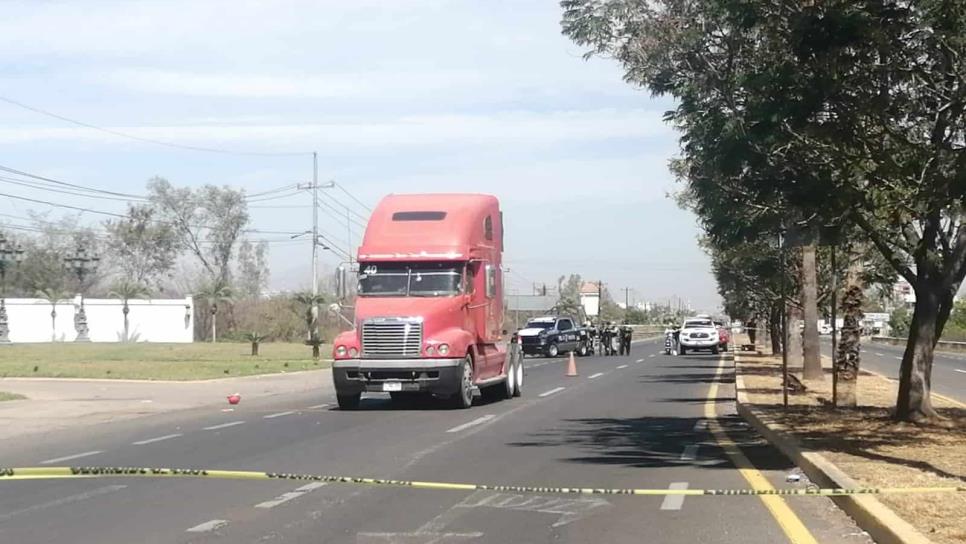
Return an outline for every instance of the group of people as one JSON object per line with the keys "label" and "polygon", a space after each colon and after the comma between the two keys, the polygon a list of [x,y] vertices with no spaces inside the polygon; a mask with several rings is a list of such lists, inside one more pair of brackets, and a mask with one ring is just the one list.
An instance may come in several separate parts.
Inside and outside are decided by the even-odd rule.
{"label": "group of people", "polygon": [[[597,329],[600,339],[600,343],[602,354],[607,355],[630,355],[633,330],[626,320],[619,326],[613,321],[606,322]],[[585,326],[588,330],[593,330],[590,323],[586,323]]]}

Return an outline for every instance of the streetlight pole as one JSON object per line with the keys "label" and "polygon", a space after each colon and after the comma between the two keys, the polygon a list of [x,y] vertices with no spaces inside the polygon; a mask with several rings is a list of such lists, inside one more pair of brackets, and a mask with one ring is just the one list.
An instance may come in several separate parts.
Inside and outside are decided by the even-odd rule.
{"label": "streetlight pole", "polygon": [[86,342],[90,341],[84,302],[83,284],[85,275],[89,272],[93,272],[99,263],[100,257],[90,254],[86,247],[79,246],[74,254],[66,256],[64,259],[66,265],[77,275],[80,293],[80,307],[75,317],[75,328],[77,335],[74,342]]}
{"label": "streetlight pole", "polygon": [[24,251],[19,243],[14,247],[6,238],[0,235],[0,343],[9,343],[9,328],[7,311],[5,306],[6,288],[6,278],[7,266],[11,264],[15,265],[22,261]]}

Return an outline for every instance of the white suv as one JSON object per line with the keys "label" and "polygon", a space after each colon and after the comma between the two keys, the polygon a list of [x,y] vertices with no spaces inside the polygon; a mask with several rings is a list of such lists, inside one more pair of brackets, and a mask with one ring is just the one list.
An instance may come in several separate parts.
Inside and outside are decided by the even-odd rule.
{"label": "white suv", "polygon": [[678,337],[679,345],[679,354],[684,355],[687,351],[708,350],[713,354],[718,354],[720,341],[717,328],[711,319],[701,318],[694,318],[685,320],[680,329]]}

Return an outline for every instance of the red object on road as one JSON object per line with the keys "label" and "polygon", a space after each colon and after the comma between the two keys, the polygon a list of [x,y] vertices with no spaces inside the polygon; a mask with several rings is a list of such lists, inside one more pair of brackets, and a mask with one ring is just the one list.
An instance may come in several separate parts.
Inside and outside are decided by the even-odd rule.
{"label": "red object on road", "polygon": [[240,402],[241,398],[240,394],[236,393],[232,394],[227,397],[228,402],[232,405],[236,405]]}
{"label": "red object on road", "polygon": [[727,349],[727,347],[730,342],[730,335],[729,331],[725,326],[719,325],[717,329],[719,337],[719,345]]}

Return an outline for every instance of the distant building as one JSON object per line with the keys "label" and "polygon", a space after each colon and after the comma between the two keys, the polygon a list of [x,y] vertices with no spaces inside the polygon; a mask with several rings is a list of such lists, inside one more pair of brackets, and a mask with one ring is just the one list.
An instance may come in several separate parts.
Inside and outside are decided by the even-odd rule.
{"label": "distant building", "polygon": [[600,312],[600,297],[599,284],[595,282],[584,282],[581,287],[579,295],[580,303],[584,310],[585,314],[589,317],[597,317]]}

